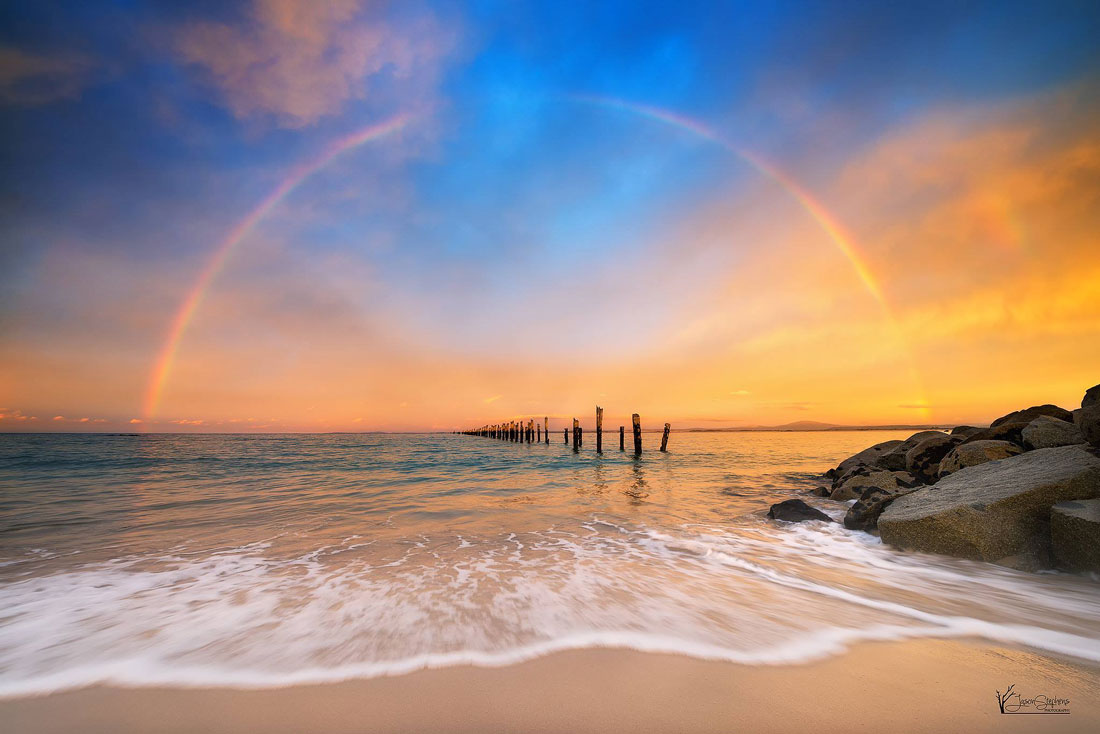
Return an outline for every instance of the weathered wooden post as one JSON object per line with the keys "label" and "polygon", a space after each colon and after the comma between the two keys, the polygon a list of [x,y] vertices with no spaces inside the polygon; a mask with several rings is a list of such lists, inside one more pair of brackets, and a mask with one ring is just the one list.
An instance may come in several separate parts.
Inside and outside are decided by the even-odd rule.
{"label": "weathered wooden post", "polygon": [[664,426],[663,434],[660,449],[661,452],[666,452],[667,448],[668,440],[670,432],[670,424],[666,422]]}
{"label": "weathered wooden post", "polygon": [[597,405],[596,410],[596,449],[597,453],[602,453],[602,436],[603,414],[603,408]]}
{"label": "weathered wooden post", "polygon": [[625,428],[621,424],[619,434],[620,442],[620,451],[625,451]]}
{"label": "weathered wooden post", "polygon": [[563,428],[563,443],[567,445],[568,445],[569,441],[568,436],[568,430],[567,428]]}
{"label": "weathered wooden post", "polygon": [[541,429],[541,424],[536,424],[536,442],[540,443],[542,442]]}
{"label": "weathered wooden post", "polygon": [[533,419],[529,419],[527,427],[527,443],[532,443],[534,439],[535,432]]}
{"label": "weathered wooden post", "polygon": [[641,427],[639,414],[635,413],[632,416],[633,437],[634,443],[634,451],[635,455],[640,455],[642,451]]}
{"label": "weathered wooden post", "polygon": [[580,435],[579,422],[575,417],[572,424],[573,436],[573,448],[574,452],[579,451],[580,441]]}
{"label": "weathered wooden post", "polygon": [[548,426],[548,416],[544,416],[544,424],[543,424],[545,439],[546,444],[549,445],[550,441],[550,436]]}

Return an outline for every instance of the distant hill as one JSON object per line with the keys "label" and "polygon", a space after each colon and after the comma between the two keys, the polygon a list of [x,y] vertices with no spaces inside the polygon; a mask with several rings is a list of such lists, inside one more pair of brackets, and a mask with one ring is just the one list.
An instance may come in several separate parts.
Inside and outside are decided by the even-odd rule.
{"label": "distant hill", "polygon": [[827,423],[818,421],[803,420],[770,427],[771,430],[785,430],[806,431],[827,430],[841,427],[836,424]]}

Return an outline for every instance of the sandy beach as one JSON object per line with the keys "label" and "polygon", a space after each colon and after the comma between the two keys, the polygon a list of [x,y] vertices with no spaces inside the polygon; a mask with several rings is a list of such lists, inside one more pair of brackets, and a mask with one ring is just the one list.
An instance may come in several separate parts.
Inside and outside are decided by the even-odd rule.
{"label": "sandy beach", "polygon": [[[1041,731],[1086,732],[1100,729],[1100,668],[1010,649],[941,640],[862,645],[843,656],[812,664],[793,666],[743,666],[684,657],[605,649],[563,652],[513,666],[498,668],[454,667],[370,680],[266,690],[198,689],[127,689],[101,687],[0,702],[0,715],[7,731],[34,734],[50,732],[469,732],[683,732],[784,731],[845,732]],[[1070,714],[1001,715],[995,693],[1011,684],[1026,697],[1040,695],[1069,699]]]}

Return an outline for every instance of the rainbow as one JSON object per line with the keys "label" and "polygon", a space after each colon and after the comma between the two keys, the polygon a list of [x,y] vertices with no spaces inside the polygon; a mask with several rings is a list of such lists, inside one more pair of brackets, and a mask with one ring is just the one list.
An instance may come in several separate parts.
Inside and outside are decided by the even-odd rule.
{"label": "rainbow", "polygon": [[409,115],[401,114],[390,119],[361,129],[332,143],[313,159],[297,167],[263,200],[234,227],[216,248],[173,317],[168,335],[158,355],[144,395],[143,411],[146,422],[154,417],[181,340],[209,288],[241,241],[284,199],[304,181],[343,154],[373,140],[380,138],[403,128],[411,119]]}
{"label": "rainbow", "polygon": [[[567,97],[572,101],[619,110],[677,128],[717,145],[746,163],[760,174],[776,183],[793,197],[820,227],[835,246],[849,262],[863,286],[879,306],[890,329],[907,361],[909,373],[918,392],[920,404],[927,404],[923,382],[903,333],[878,281],[864,259],[859,253],[851,237],[825,207],[797,182],[774,165],[752,152],[731,143],[702,123],[667,110],[622,99],[595,95],[572,94]],[[922,412],[929,413],[926,407]]]}

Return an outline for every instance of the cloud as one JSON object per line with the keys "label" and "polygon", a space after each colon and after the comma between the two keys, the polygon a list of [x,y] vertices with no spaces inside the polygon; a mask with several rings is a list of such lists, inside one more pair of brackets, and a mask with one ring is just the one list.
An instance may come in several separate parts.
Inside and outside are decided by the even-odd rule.
{"label": "cloud", "polygon": [[64,99],[77,98],[88,83],[94,64],[86,57],[70,54],[52,55],[28,53],[13,47],[0,46],[0,103],[15,106],[38,106]]}
{"label": "cloud", "polygon": [[134,418],[129,421],[130,424],[139,424],[143,423],[143,420],[136,418]]}
{"label": "cloud", "polygon": [[220,93],[225,104],[238,119],[271,116],[281,127],[300,128],[341,110],[348,101],[368,97],[374,81],[382,82],[387,77],[400,80],[403,96],[416,98],[429,95],[434,86],[439,59],[451,46],[450,37],[430,15],[395,23],[365,12],[359,0],[333,0],[321,3],[305,3],[294,0],[254,0],[248,17],[240,24],[205,21],[188,24],[176,36],[176,52],[185,63],[199,68]]}

